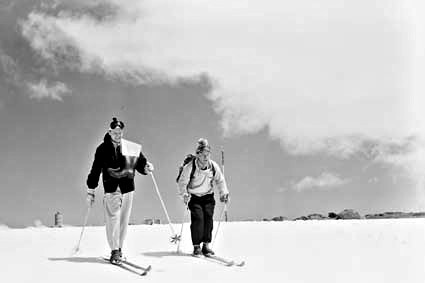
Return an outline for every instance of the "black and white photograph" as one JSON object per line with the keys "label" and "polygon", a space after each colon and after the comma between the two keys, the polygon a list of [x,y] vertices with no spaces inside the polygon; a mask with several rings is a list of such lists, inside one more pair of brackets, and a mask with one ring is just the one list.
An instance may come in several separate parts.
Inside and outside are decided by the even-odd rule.
{"label": "black and white photograph", "polygon": [[0,251],[1,281],[7,283],[135,282],[236,283],[281,282],[292,283],[425,283],[425,2],[418,0],[209,0],[0,0],[0,219]]}

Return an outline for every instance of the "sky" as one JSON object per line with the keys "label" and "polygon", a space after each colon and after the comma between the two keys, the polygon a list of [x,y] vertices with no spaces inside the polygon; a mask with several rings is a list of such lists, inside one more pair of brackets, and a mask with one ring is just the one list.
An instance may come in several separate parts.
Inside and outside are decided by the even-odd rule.
{"label": "sky", "polygon": [[[126,123],[125,138],[142,144],[144,153],[155,166],[154,175],[172,221],[181,221],[185,209],[176,194],[175,176],[185,155],[194,151],[199,137],[207,138],[213,148],[213,159],[220,163],[222,149],[225,157],[225,173],[231,196],[228,214],[230,220],[260,219],[281,216],[292,218],[313,213],[338,212],[348,207],[363,214],[387,211],[424,211],[425,119],[421,110],[425,107],[423,73],[425,66],[425,21],[421,15],[425,8],[421,1],[321,1],[320,6],[314,0],[292,1],[174,1],[158,0],[138,1],[92,0],[20,1],[0,0],[0,7],[0,168],[1,188],[4,195],[0,200],[0,223],[12,227],[30,227],[36,221],[52,226],[54,214],[59,210],[64,216],[64,223],[80,225],[85,215],[85,182],[96,150],[114,115]],[[146,218],[166,219],[150,176],[137,176],[136,181],[136,197],[131,222],[140,223]],[[94,224],[102,224],[102,187],[98,187],[95,207],[89,220]]]}
{"label": "sky", "polygon": [[170,231],[166,225],[130,225],[123,252],[129,261],[144,267],[151,265],[151,270],[143,279],[138,275],[111,265],[101,258],[109,254],[108,246],[104,232],[104,227],[86,227],[82,240],[79,253],[70,256],[71,250],[77,244],[81,227],[6,229],[0,229],[0,237],[3,244],[0,262],[2,268],[2,282],[37,282],[55,283],[59,278],[61,282],[141,282],[172,282],[182,278],[189,283],[202,281],[207,283],[218,282],[289,282],[293,283],[306,282],[353,283],[362,282],[385,283],[397,283],[401,282],[418,283],[424,282],[425,247],[423,219],[383,219],[377,220],[305,221],[265,222],[228,222],[221,225],[214,247],[217,254],[224,258],[238,262],[245,261],[244,267],[229,267],[205,258],[198,258],[188,255],[192,250],[189,225],[185,222],[179,254],[175,245],[169,242]]}

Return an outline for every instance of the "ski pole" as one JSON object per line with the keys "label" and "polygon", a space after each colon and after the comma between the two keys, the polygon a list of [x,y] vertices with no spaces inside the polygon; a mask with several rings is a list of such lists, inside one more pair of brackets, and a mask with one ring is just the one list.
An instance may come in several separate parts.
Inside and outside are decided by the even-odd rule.
{"label": "ski pole", "polygon": [[221,212],[219,220],[216,231],[214,237],[213,242],[212,240],[211,246],[213,247],[214,244],[220,227],[221,221],[222,223],[223,216],[225,211],[227,211],[227,202],[226,202],[223,207]]}
{"label": "ski pole", "polygon": [[[183,231],[185,220],[186,219],[183,219],[180,231],[179,239],[177,247],[177,253],[180,253],[181,252],[180,247],[181,239]],[[186,207],[185,215],[187,219],[189,216],[189,212],[190,212],[188,207],[186,204],[185,209]]]}
{"label": "ski pole", "polygon": [[158,196],[162,205],[164,211],[170,228],[173,235],[171,238],[171,242],[176,243],[180,241],[180,236],[176,234],[171,224],[171,221],[166,208],[163,200],[159,191],[158,186],[156,182],[155,178],[152,172],[150,172],[151,177]]}
{"label": "ski pole", "polygon": [[87,224],[88,219],[91,207],[89,205],[88,207],[85,216],[83,226],[80,235],[79,240],[77,245],[73,250],[73,255],[79,252],[80,248],[80,245],[85,228],[85,227]]}
{"label": "ski pole", "polygon": [[[227,212],[227,202],[225,202],[221,212],[218,225],[212,242],[211,245],[213,248],[213,245],[217,236],[221,222],[222,222],[223,217]],[[224,177],[224,149],[222,146],[221,155],[221,157],[222,173]]]}

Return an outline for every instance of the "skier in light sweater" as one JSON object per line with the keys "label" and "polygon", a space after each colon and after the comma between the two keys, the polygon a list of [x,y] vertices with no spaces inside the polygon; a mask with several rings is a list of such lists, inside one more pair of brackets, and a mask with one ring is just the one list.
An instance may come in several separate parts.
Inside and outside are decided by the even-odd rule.
{"label": "skier in light sweater", "polygon": [[206,139],[200,138],[196,148],[196,157],[190,162],[185,165],[177,182],[179,193],[186,205],[188,205],[191,215],[191,234],[192,242],[194,249],[192,254],[196,256],[205,255],[212,255],[214,254],[209,245],[212,239],[213,221],[213,217],[215,205],[214,192],[214,188],[218,189],[220,196],[220,201],[226,203],[229,198],[229,193],[224,176],[217,163],[210,158],[211,152],[211,148]]}

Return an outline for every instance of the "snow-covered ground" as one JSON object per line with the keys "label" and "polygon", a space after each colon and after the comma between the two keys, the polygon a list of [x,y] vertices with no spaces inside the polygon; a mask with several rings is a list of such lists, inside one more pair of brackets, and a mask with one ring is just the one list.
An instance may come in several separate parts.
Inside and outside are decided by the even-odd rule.
{"label": "snow-covered ground", "polygon": [[[129,282],[233,282],[289,282],[364,283],[421,283],[425,282],[425,219],[386,219],[382,220],[268,222],[236,222],[222,223],[214,247],[217,254],[224,257],[246,261],[245,267],[228,267],[206,260],[175,254],[176,246],[169,241],[171,233],[168,225],[146,225],[130,226],[124,252],[132,261],[141,265],[151,264],[153,268],[147,277],[140,277],[101,260],[100,256],[109,254],[104,227],[87,227],[84,233],[79,253],[73,256],[71,254],[79,239],[81,227],[50,228],[0,229],[0,250],[1,282],[41,282],[45,283],[90,282],[108,283]],[[185,223],[181,247],[184,252],[192,252],[189,226]],[[174,224],[174,230],[180,231],[181,224]]]}

